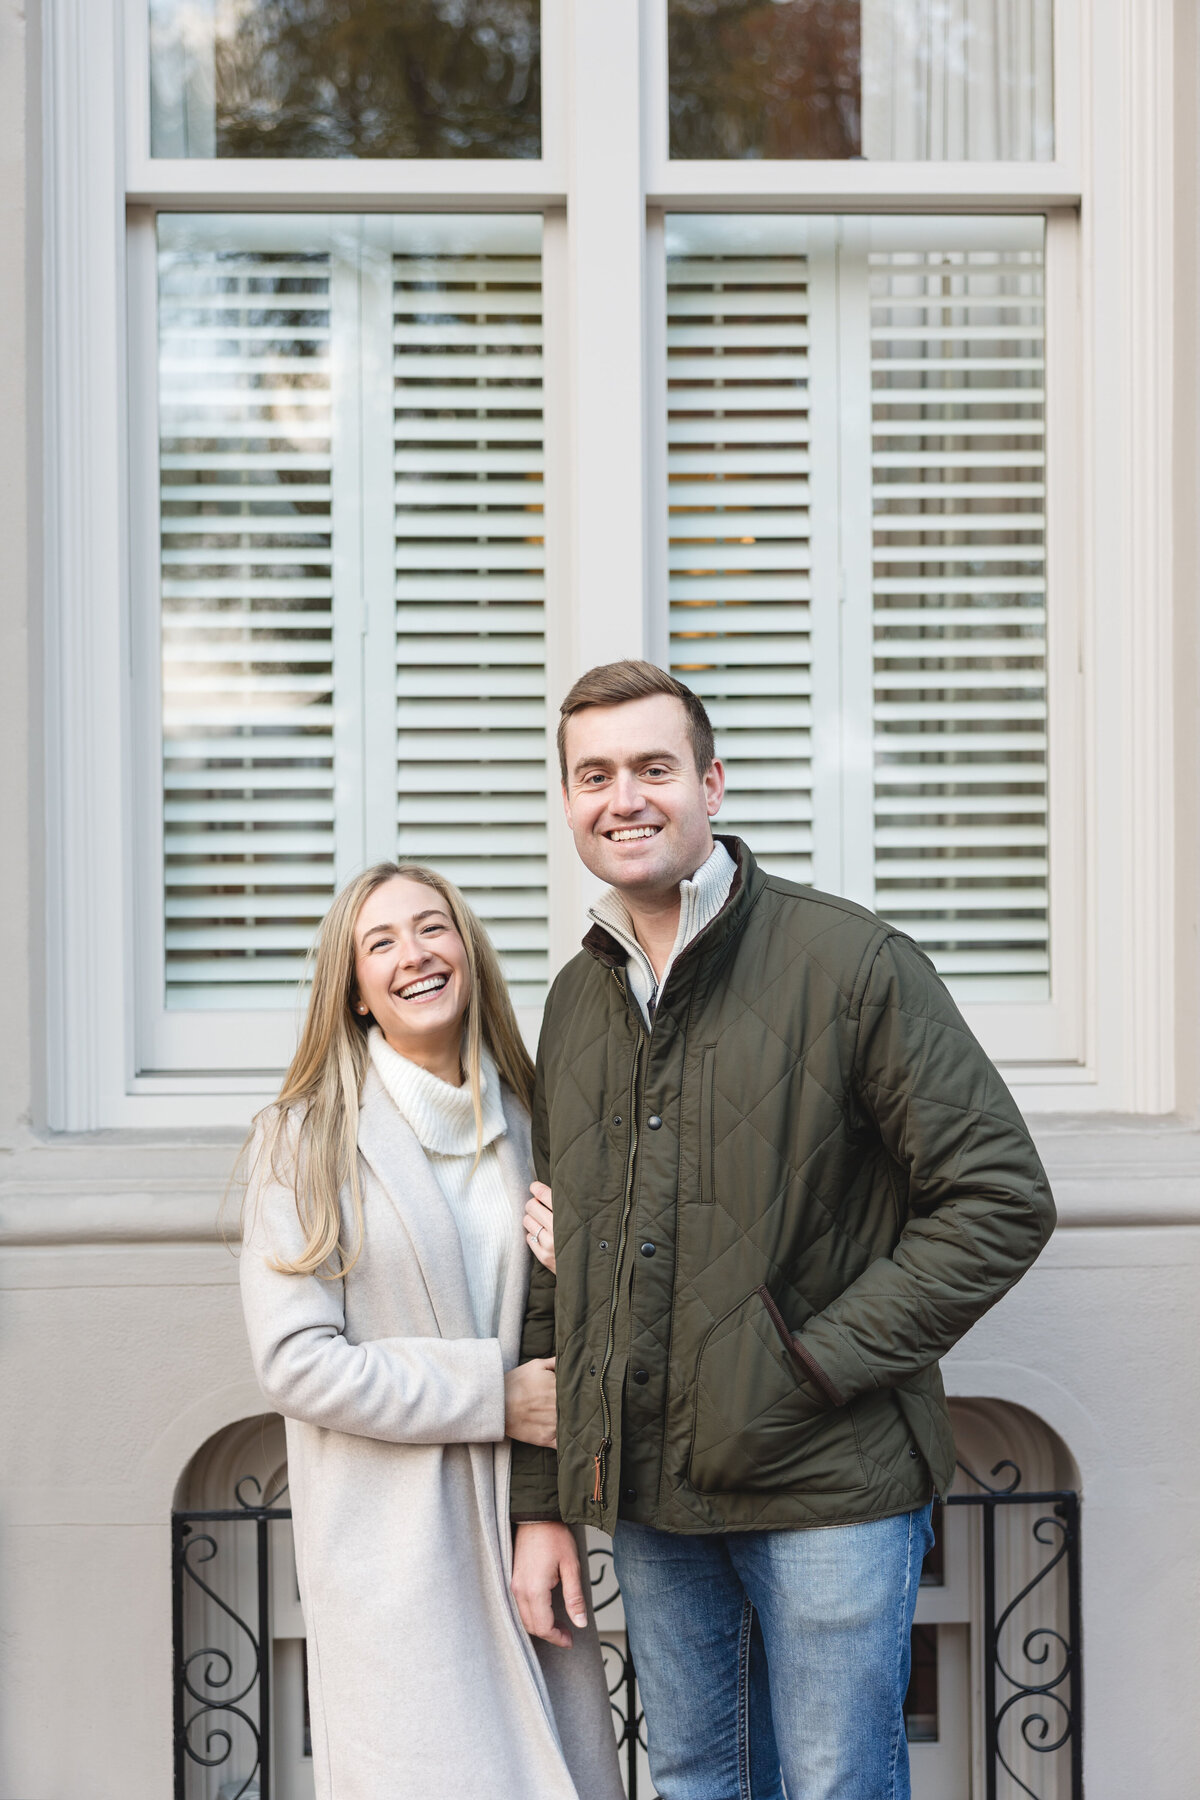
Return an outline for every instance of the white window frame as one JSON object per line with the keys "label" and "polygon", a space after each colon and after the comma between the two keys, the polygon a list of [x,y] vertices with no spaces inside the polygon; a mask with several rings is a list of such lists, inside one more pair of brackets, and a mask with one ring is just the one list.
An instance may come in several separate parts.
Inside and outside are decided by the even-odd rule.
{"label": "white window frame", "polygon": [[[1056,512],[1078,518],[1078,541],[1055,532],[1050,547],[1052,684],[1080,684],[1083,728],[1071,745],[1054,744],[1057,791],[1076,792],[1079,851],[1054,857],[1064,878],[1076,871],[1081,898],[1068,897],[1080,942],[1079,1042],[1069,1058],[1003,1064],[1025,1110],[1166,1112],[1174,1105],[1174,808],[1172,443],[1174,24],[1170,0],[1056,0],[1056,161],[1036,164],[671,163],[666,156],[665,0],[543,0],[544,155],[540,162],[150,162],[144,0],[45,0],[42,8],[45,234],[45,770],[47,1124],[70,1130],[238,1125],[270,1090],[270,1077],[140,1076],[135,1063],[130,588],[136,571],[129,521],[129,418],[125,254],[125,206],[207,210],[546,209],[547,427],[562,453],[548,458],[548,683],[553,696],[584,666],[622,654],[660,654],[665,474],[659,440],[661,248],[652,221],[665,210],[1047,211],[1056,291],[1078,272],[1078,315],[1059,314],[1052,482]],[[587,885],[564,829],[551,834],[551,956],[555,967],[576,947]],[[1074,667],[1059,607],[1078,575]]]}

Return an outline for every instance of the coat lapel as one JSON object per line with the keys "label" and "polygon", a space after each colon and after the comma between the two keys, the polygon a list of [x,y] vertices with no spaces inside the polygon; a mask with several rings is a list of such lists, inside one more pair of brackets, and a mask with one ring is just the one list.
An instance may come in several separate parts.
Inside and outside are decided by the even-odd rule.
{"label": "coat lapel", "polygon": [[476,1336],[460,1236],[456,1224],[423,1149],[387,1093],[376,1071],[370,1066],[365,1077],[360,1104],[358,1150],[399,1217],[410,1240],[441,1336],[448,1339]]}
{"label": "coat lapel", "polygon": [[525,1243],[522,1219],[532,1173],[528,1119],[514,1097],[505,1089],[502,1094],[506,1125],[505,1135],[494,1142],[506,1191],[509,1195],[513,1214],[514,1241],[507,1268],[501,1303],[498,1333],[505,1368],[510,1368],[517,1363],[533,1258]]}

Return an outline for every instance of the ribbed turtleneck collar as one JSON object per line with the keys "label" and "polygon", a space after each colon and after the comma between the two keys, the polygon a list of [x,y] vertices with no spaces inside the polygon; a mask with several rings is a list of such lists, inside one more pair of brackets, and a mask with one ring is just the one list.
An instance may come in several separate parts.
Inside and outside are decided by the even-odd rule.
{"label": "ribbed turtleneck collar", "polygon": [[[477,1147],[476,1128],[470,1085],[465,1080],[461,1087],[454,1087],[397,1053],[387,1042],[378,1026],[372,1026],[367,1037],[372,1062],[394,1104],[425,1150],[434,1155],[453,1156],[474,1155]],[[500,1082],[494,1062],[485,1048],[481,1056],[481,1077],[484,1147],[505,1133],[506,1125],[500,1095]]]}
{"label": "ribbed turtleneck collar", "polygon": [[589,912],[589,916],[600,925],[626,950],[629,985],[648,1023],[652,1001],[666,981],[672,965],[689,943],[718,915],[727,900],[738,868],[722,842],[717,840],[710,855],[691,878],[680,882],[680,915],[675,943],[658,983],[652,965],[637,938],[627,904],[617,888],[606,889]]}

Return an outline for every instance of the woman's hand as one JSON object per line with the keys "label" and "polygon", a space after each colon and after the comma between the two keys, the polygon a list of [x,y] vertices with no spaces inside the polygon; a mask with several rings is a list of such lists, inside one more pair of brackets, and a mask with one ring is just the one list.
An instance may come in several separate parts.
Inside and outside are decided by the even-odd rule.
{"label": "woman's hand", "polygon": [[554,1448],[556,1443],[556,1414],[555,1357],[533,1360],[517,1366],[505,1375],[505,1434],[510,1438],[542,1447]]}
{"label": "woman's hand", "polygon": [[528,1244],[534,1255],[552,1274],[556,1273],[553,1225],[552,1193],[549,1187],[539,1181],[530,1184],[531,1197],[525,1204],[523,1223]]}

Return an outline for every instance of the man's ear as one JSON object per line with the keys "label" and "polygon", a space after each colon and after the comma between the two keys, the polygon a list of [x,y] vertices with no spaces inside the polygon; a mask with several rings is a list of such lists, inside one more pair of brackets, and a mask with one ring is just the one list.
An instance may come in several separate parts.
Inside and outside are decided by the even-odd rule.
{"label": "man's ear", "polygon": [[713,818],[719,810],[722,803],[725,786],[725,772],[723,764],[719,759],[714,759],[703,779],[706,795],[708,817]]}

